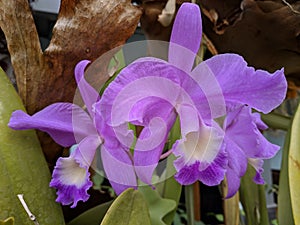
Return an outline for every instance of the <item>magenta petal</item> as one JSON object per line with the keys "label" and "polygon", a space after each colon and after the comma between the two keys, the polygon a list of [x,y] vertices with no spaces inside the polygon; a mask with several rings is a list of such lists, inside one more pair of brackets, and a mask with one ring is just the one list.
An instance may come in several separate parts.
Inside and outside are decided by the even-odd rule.
{"label": "magenta petal", "polygon": [[[59,144],[65,147],[75,144],[81,140],[85,137],[96,132],[90,117],[89,118],[88,114],[79,107],[73,104],[69,103],[56,103],[47,107],[31,116],[20,110],[13,112],[10,120],[8,126],[13,129],[18,130],[34,129],[38,129],[47,133]],[[76,120],[76,124],[72,123]]]}
{"label": "magenta petal", "polygon": [[227,103],[246,104],[255,109],[264,113],[268,113],[275,108],[280,105],[285,98],[287,89],[287,84],[283,70],[279,70],[271,74],[262,70],[256,70],[252,67],[248,67],[246,62],[241,56],[234,54],[219,54],[207,60],[203,63],[209,66],[212,72],[214,73],[222,88],[224,97]]}
{"label": "magenta petal", "polygon": [[174,22],[171,35],[170,42],[169,50],[168,61],[172,64],[187,72],[190,72],[193,66],[195,57],[199,49],[202,36],[202,24],[199,6],[195,4],[191,4],[183,3],[179,9]]}
{"label": "magenta petal", "polygon": [[65,158],[62,157],[58,159],[55,168],[53,172],[52,179],[50,183],[50,186],[57,189],[57,197],[56,201],[66,205],[73,203],[71,207],[72,208],[76,207],[78,201],[87,201],[89,197],[87,190],[93,185],[89,178],[90,174],[88,170],[94,157],[96,149],[102,141],[96,136],[89,136],[82,141],[75,150],[69,157]]}
{"label": "magenta petal", "polygon": [[75,77],[78,87],[79,90],[83,100],[91,117],[93,118],[94,114],[93,109],[93,104],[99,99],[99,95],[95,89],[89,84],[88,84],[84,78],[84,73],[86,66],[91,62],[87,60],[83,60],[76,65],[75,70]]}

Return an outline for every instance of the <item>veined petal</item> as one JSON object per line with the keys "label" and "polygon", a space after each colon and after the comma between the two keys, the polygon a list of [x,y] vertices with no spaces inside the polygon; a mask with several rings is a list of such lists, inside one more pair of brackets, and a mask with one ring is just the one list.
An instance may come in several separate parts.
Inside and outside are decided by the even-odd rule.
{"label": "veined petal", "polygon": [[206,162],[194,161],[191,165],[185,164],[183,167],[184,162],[183,158],[179,158],[179,159],[175,161],[174,165],[178,172],[175,176],[175,178],[180,184],[184,185],[188,185],[193,183],[198,180],[207,185],[210,186],[218,185],[224,178],[227,166],[228,161],[227,160],[227,155],[224,150],[224,146],[221,146],[218,155],[214,158],[212,162],[208,163]]}
{"label": "veined petal", "polygon": [[200,113],[202,118],[205,119],[216,118],[224,116],[226,113],[226,104],[221,85],[208,65],[204,63],[201,63],[195,67],[191,73],[191,77],[195,80],[196,84],[201,91],[195,90],[198,94],[197,108]]}
{"label": "veined petal", "polygon": [[248,161],[251,166],[256,170],[256,174],[254,178],[253,179],[254,182],[258,184],[263,184],[265,183],[263,178],[262,175],[264,170],[263,167],[263,163],[264,163],[263,159],[257,159],[249,158]]}
{"label": "veined petal", "polygon": [[99,106],[96,107],[100,109],[104,119],[110,126],[117,126],[121,124],[125,121],[129,121],[129,115],[136,104],[146,98],[152,97],[161,99],[168,102],[170,105],[175,106],[184,102],[196,105],[203,100],[203,92],[201,95],[201,89],[193,79],[191,76],[164,61],[151,58],[141,60],[137,60],[122,70],[116,78],[107,88],[104,92],[102,98],[99,102]]}
{"label": "veined petal", "polygon": [[262,134],[258,129],[256,122],[258,121],[258,117],[252,115],[250,107],[246,106],[242,106],[229,113],[228,114],[225,121],[226,136],[234,142],[243,150],[246,157],[249,158],[260,158],[265,159],[273,157],[278,151],[280,147],[269,142]]}
{"label": "veined petal", "polygon": [[236,180],[239,179],[245,174],[248,162],[256,169],[256,175],[254,178],[254,182],[261,184],[265,183],[262,176],[263,170],[263,159],[271,158],[276,154],[279,149],[279,146],[273,144],[268,141],[267,140],[258,129],[258,127],[265,128],[266,126],[260,119],[260,117],[256,114],[252,114],[249,106],[240,106],[229,112],[225,120],[224,126],[225,128],[225,135],[226,149],[228,153],[228,169],[226,174],[228,182],[228,197],[233,196],[237,191],[240,183]]}
{"label": "veined petal", "polygon": [[163,99],[152,96],[149,96],[137,102],[133,107],[130,112],[129,119],[130,123],[137,125],[144,126],[145,124],[149,124],[152,119],[157,117],[162,118],[166,121],[171,115],[175,116],[175,110],[173,105],[172,105],[167,101]]}
{"label": "veined petal", "polygon": [[268,113],[275,108],[280,105],[285,98],[287,89],[287,83],[285,78],[283,69],[277,71],[272,74],[262,70],[256,70],[252,67],[248,67],[246,62],[241,56],[234,54],[221,54],[213,57],[202,63],[208,65],[211,70],[215,75],[221,86],[226,102],[241,104],[246,104],[255,109],[264,113]]}
{"label": "veined petal", "polygon": [[137,181],[132,160],[130,156],[130,153],[121,148],[122,147],[109,148],[102,144],[101,149],[101,156],[104,169],[105,173],[113,188],[118,195],[126,189],[131,187],[136,189],[137,185]]}
{"label": "veined petal", "polygon": [[[96,132],[91,119],[87,113],[78,106],[70,103],[56,103],[47,107],[31,116],[20,110],[13,112],[8,125],[11,128],[17,130],[38,129],[47,133],[53,138],[55,142],[65,147],[75,144],[80,141],[85,137],[91,134],[95,134]],[[77,121],[75,124],[72,122]]]}
{"label": "veined petal", "polygon": [[230,198],[231,197],[238,191],[240,184],[240,180],[242,176],[246,173],[248,163],[247,158],[242,149],[235,143],[229,138],[228,139],[227,134],[225,131],[225,149],[227,153],[228,161],[228,165],[226,173],[227,182],[228,190],[226,198]]}
{"label": "veined petal", "polygon": [[179,183],[184,184],[190,184],[198,180],[199,180],[208,185],[216,185],[220,183],[224,178],[225,173],[225,169],[227,166],[227,159],[226,155],[224,151],[223,140],[224,137],[222,131],[214,123],[214,127],[210,127],[200,122],[199,131],[195,131],[188,133],[180,140],[176,142],[173,148],[175,156],[178,156],[177,160],[173,163],[175,167],[178,172],[179,173],[175,176]]}
{"label": "veined petal", "polygon": [[93,185],[89,178],[90,174],[88,170],[91,164],[95,154],[96,148],[102,143],[98,136],[89,136],[84,139],[78,144],[77,148],[73,151],[69,157],[64,158],[62,157],[58,159],[55,168],[53,172],[53,177],[50,183],[50,186],[57,189],[57,197],[56,201],[61,203],[64,205],[68,205],[73,202],[71,208],[76,207],[78,201],[87,201],[89,197],[87,190]]}
{"label": "veined petal", "polygon": [[202,23],[200,11],[199,6],[195,4],[191,4],[183,3],[177,13],[173,26],[170,41],[168,60],[170,63],[178,67],[186,72],[190,72],[194,63],[194,60],[200,46],[202,35]]}
{"label": "veined petal", "polygon": [[134,151],[134,160],[135,170],[137,175],[143,182],[147,184],[151,184],[152,178],[153,173],[157,165],[163,150],[168,137],[168,134],[176,118],[176,114],[174,112],[169,114],[169,116],[165,118],[155,117],[144,127],[138,138]]}
{"label": "veined petal", "polygon": [[258,129],[262,130],[266,130],[268,128],[267,124],[264,123],[261,119],[261,115],[258,113],[252,113],[251,116],[252,114],[252,118]]}
{"label": "veined petal", "polygon": [[143,128],[138,137],[134,149],[134,161],[135,171],[137,175],[144,183],[151,184],[152,176],[160,158],[163,149],[166,142],[169,131],[173,125],[176,118],[176,114],[173,106],[167,101],[156,97],[150,96],[143,99],[135,103],[129,113],[128,122],[134,125],[137,125]]}
{"label": "veined petal", "polygon": [[86,66],[91,62],[87,60],[83,60],[76,65],[75,70],[75,77],[78,87],[79,90],[83,100],[91,117],[94,118],[93,105],[100,98],[98,92],[89,84],[88,84],[84,78],[84,73]]}

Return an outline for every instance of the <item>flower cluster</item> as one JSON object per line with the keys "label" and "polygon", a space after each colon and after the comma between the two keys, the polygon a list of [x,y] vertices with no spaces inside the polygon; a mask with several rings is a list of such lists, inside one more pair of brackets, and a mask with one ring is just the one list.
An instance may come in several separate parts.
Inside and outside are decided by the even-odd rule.
{"label": "flower cluster", "polygon": [[[181,184],[186,185],[191,184],[198,180],[207,185],[217,185],[226,177],[228,181],[228,198],[236,193],[240,184],[240,179],[245,173],[249,162],[257,171],[254,181],[259,184],[263,183],[262,172],[263,159],[268,159],[275,155],[279,147],[268,142],[259,131],[268,128],[261,120],[258,113],[253,113],[252,109],[264,113],[268,113],[279,105],[285,98],[287,84],[282,69],[272,74],[249,67],[241,56],[234,54],[220,54],[200,63],[194,67],[195,58],[199,49],[202,33],[201,15],[198,5],[185,2],[178,11],[172,30],[167,61],[151,57],[140,58],[124,68],[105,90],[101,96],[84,80],[84,71],[89,62],[84,60],[76,66],[75,77],[87,111],[72,103],[56,103],[31,116],[21,111],[14,111],[8,126],[14,129],[38,129],[48,133],[58,144],[67,147],[77,144],[69,157],[58,159],[50,186],[56,188],[58,196],[57,201],[75,207],[79,200],[86,201],[88,197],[87,190],[92,186],[89,171],[97,150],[99,149],[105,173],[117,195],[129,187],[137,188],[139,180],[151,186],[154,172],[164,152],[170,131],[178,117],[180,125],[180,136],[167,153],[176,155],[174,163],[176,171],[175,178]],[[142,127],[138,135],[128,125]]]}

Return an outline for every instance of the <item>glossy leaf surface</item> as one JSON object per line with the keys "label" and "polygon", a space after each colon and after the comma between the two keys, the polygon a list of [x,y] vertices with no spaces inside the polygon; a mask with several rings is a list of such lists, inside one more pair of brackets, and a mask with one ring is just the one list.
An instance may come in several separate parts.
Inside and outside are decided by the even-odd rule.
{"label": "glossy leaf surface", "polygon": [[51,224],[59,225],[64,224],[64,221],[60,205],[55,202],[55,190],[49,187],[50,177],[50,173],[35,132],[31,130],[25,131],[16,131],[11,129],[7,126],[11,113],[15,110],[20,109],[24,110],[22,103],[14,88],[4,73],[1,68],[0,73],[0,181],[0,219],[5,219],[9,217],[14,217],[15,223],[25,225],[32,225],[33,223],[28,216],[18,198],[16,194],[23,194],[26,202],[30,210],[36,217],[40,224]]}
{"label": "glossy leaf surface", "polygon": [[138,190],[128,189],[120,195],[116,199],[108,210],[101,224],[102,225],[109,225],[113,224],[124,225],[151,225],[148,208],[146,201],[143,196]]}
{"label": "glossy leaf surface", "polygon": [[290,144],[289,151],[288,174],[289,172],[289,181],[291,200],[292,210],[295,224],[298,225],[300,224],[300,169],[300,105],[299,105],[295,115],[294,118],[291,129]]}

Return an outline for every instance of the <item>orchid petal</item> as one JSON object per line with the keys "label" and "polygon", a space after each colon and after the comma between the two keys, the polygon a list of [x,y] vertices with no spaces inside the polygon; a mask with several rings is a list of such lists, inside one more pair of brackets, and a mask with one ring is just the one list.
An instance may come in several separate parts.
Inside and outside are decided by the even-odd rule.
{"label": "orchid petal", "polygon": [[88,83],[86,81],[84,78],[84,73],[86,66],[91,62],[87,60],[83,60],[76,65],[75,70],[75,77],[78,87],[79,90],[83,100],[91,117],[93,118],[94,114],[93,109],[93,104],[100,98],[99,95],[95,89]]}
{"label": "orchid petal", "polygon": [[101,144],[101,140],[96,136],[89,136],[84,139],[78,144],[77,148],[73,151],[69,157],[65,158],[62,157],[58,159],[55,168],[53,172],[53,177],[50,183],[50,186],[57,189],[57,197],[56,201],[60,202],[64,205],[68,205],[73,202],[71,208],[76,207],[78,201],[87,201],[89,197],[87,190],[93,185],[89,178],[90,174],[88,170],[91,164],[96,152],[97,147]]}
{"label": "orchid petal", "polygon": [[172,105],[168,102],[160,98],[152,97],[147,97],[136,103],[130,111],[129,122],[135,125],[142,126],[143,128],[141,132],[138,136],[136,144],[134,150],[134,160],[135,170],[139,178],[145,183],[150,184],[151,182],[153,173],[157,165],[161,155],[163,149],[167,139],[168,134],[170,130],[173,125],[176,118],[176,114]]}
{"label": "orchid petal", "polygon": [[103,116],[104,120],[108,121],[108,124],[112,126],[117,126],[121,124],[125,121],[129,121],[129,116],[134,105],[146,98],[152,97],[159,98],[167,102],[174,107],[182,102],[186,102],[190,104],[201,101],[203,97],[200,98],[201,89],[199,87],[193,88],[193,83],[196,84],[190,76],[182,71],[161,60],[150,58],[138,60],[123,69],[113,82],[109,85],[103,94],[99,107]]}
{"label": "orchid petal", "polygon": [[218,128],[216,124],[212,127],[207,126],[200,121],[199,130],[188,133],[180,140],[176,142],[173,148],[174,155],[179,157],[175,160],[174,165],[177,171],[176,179],[182,184],[190,184],[198,180],[199,180],[208,185],[216,185],[221,182],[224,178],[225,173],[225,169],[227,165],[227,158],[224,156],[226,155],[224,151],[223,140],[224,137],[222,131]]}
{"label": "orchid petal", "polygon": [[[227,192],[226,199],[233,197],[237,192],[239,189],[240,185],[240,181],[241,177],[237,174],[235,170],[234,170],[229,167],[228,167],[226,171],[227,187]],[[230,162],[230,160],[227,161]]]}
{"label": "orchid petal", "polygon": [[199,99],[197,102],[197,108],[200,113],[202,118],[204,119],[217,118],[226,115],[226,105],[222,89],[219,82],[212,71],[207,64],[201,63],[195,67],[191,73],[191,77],[193,78],[197,85],[201,89],[201,93],[197,89],[198,96],[192,99]]}
{"label": "orchid petal", "polygon": [[155,169],[157,165],[168,137],[168,134],[171,128],[171,124],[173,124],[176,118],[174,114],[173,119],[170,114],[170,118],[162,123],[157,117],[151,120],[148,126],[143,128],[143,129],[137,140],[137,142],[134,153],[134,160],[135,170],[138,176],[144,183],[151,184],[152,176]]}
{"label": "orchid petal", "polygon": [[[218,185],[224,178],[228,161],[227,160],[226,154],[224,151],[224,147],[222,147],[217,155],[212,162],[209,163],[197,161],[189,165],[182,166],[184,167],[178,166],[183,163],[182,157],[178,159],[180,160],[176,160],[174,164],[176,169],[179,171],[176,175],[175,173],[175,178],[180,184],[185,185],[189,185],[193,183],[198,180],[207,185],[210,186]],[[201,165],[205,163],[205,166]]]}
{"label": "orchid petal", "polygon": [[201,39],[202,35],[202,23],[201,18],[200,11],[199,7],[195,4],[188,4],[184,3],[181,6],[176,16],[173,26],[170,41],[168,60],[170,63],[178,67],[186,72],[190,72],[194,63],[194,60],[200,46]]}
{"label": "orchid petal", "polygon": [[268,128],[267,124],[264,123],[261,119],[261,115],[258,113],[252,113],[252,118],[254,122],[257,126],[258,129],[262,130],[266,130]]}
{"label": "orchid petal", "polygon": [[227,182],[228,190],[226,198],[230,198],[231,197],[238,191],[240,184],[240,180],[242,176],[246,173],[247,167],[248,162],[244,152],[243,151],[239,146],[227,137],[228,135],[229,134],[225,133],[225,149],[227,153],[228,161],[228,167],[226,173]]}
{"label": "orchid petal", "polygon": [[263,184],[265,183],[263,178],[262,176],[264,169],[263,170],[263,165],[264,161],[261,159],[257,159],[249,158],[248,160],[250,165],[253,166],[253,167],[256,171],[256,175],[254,176],[253,181],[258,184]]}
{"label": "orchid petal", "polygon": [[[47,133],[53,138],[55,142],[65,147],[73,145],[80,141],[85,137],[91,134],[96,133],[94,126],[88,114],[79,107],[73,104],[69,103],[56,103],[47,107],[31,116],[20,110],[13,112],[8,126],[13,129],[18,130],[34,129],[38,129]],[[76,124],[72,123],[77,120]]]}
{"label": "orchid petal", "polygon": [[104,169],[105,173],[113,188],[118,195],[126,189],[131,187],[135,189],[137,185],[137,181],[135,173],[133,164],[131,160],[130,153],[126,151],[119,146],[113,148],[103,145],[101,148],[101,156]]}
{"label": "orchid petal", "polygon": [[209,66],[212,72],[214,73],[222,88],[224,97],[227,102],[232,102],[238,104],[246,104],[255,109],[264,113],[268,113],[275,108],[280,105],[285,98],[287,89],[287,84],[283,70],[279,70],[271,74],[262,70],[255,70],[251,67],[248,67],[246,62],[241,56],[234,54],[219,54],[207,60],[203,63]]}
{"label": "orchid petal", "polygon": [[258,129],[255,121],[257,121],[257,117],[253,117],[250,107],[246,106],[239,108],[234,111],[228,113],[225,126],[226,128],[226,135],[242,149],[243,149],[245,155],[249,158],[263,158],[265,159],[273,157],[278,151],[280,147],[269,142],[262,134]]}

